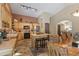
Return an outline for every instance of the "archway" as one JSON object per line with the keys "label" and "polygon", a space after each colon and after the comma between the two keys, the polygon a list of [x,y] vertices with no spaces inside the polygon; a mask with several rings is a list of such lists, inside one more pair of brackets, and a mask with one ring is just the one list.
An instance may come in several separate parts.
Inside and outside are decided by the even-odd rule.
{"label": "archway", "polygon": [[72,22],[68,20],[62,20],[64,21],[59,21],[61,22],[57,23],[57,34],[60,35],[62,31],[71,32],[72,30]]}

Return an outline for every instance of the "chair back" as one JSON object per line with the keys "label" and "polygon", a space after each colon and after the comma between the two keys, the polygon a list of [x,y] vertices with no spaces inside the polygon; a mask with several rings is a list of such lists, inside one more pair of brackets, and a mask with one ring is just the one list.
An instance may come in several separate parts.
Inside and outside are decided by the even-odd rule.
{"label": "chair back", "polygon": [[66,48],[61,47],[54,45],[50,46],[48,46],[48,55],[51,56],[67,56],[68,54],[68,49]]}
{"label": "chair back", "polygon": [[72,33],[68,32],[67,31],[67,36],[68,40],[71,40],[72,38]]}
{"label": "chair back", "polygon": [[59,42],[59,36],[55,35],[50,35],[49,37],[50,41],[55,42]]}
{"label": "chair back", "polygon": [[67,48],[59,47],[58,46],[58,50],[59,56],[67,56],[68,54],[68,49]]}
{"label": "chair back", "polygon": [[62,40],[63,41],[67,40],[67,33],[66,32],[62,32],[61,36]]}

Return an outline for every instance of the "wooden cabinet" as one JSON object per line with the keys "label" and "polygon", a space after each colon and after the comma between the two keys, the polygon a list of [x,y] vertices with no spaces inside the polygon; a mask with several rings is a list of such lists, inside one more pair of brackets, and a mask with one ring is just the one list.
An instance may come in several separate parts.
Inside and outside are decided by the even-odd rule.
{"label": "wooden cabinet", "polygon": [[3,4],[0,4],[0,18],[2,19],[0,19],[2,22],[2,27],[6,27],[11,28],[12,25],[11,24],[12,22],[11,21],[12,17],[9,4],[5,3],[1,3]]}

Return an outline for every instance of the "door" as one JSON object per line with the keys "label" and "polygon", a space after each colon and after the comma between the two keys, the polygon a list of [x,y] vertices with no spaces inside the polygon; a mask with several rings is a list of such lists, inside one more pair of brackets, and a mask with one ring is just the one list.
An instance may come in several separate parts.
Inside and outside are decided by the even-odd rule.
{"label": "door", "polygon": [[45,23],[45,33],[49,33],[49,23]]}
{"label": "door", "polygon": [[58,26],[57,31],[58,35],[61,36],[61,28],[59,24],[58,24],[57,28]]}

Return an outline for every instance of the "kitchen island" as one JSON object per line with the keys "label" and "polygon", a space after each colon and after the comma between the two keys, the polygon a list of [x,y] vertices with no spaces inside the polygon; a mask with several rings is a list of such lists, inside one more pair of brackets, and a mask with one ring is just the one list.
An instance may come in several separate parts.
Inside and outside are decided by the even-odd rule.
{"label": "kitchen island", "polygon": [[[45,48],[45,45],[46,45],[46,41],[48,41],[49,37],[50,34],[47,34],[45,33],[45,34],[33,34],[31,35],[31,41],[32,41],[32,48],[37,48],[38,49],[40,46],[41,48]],[[39,46],[39,47],[38,47]]]}

